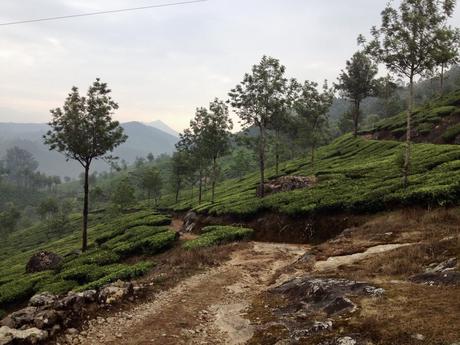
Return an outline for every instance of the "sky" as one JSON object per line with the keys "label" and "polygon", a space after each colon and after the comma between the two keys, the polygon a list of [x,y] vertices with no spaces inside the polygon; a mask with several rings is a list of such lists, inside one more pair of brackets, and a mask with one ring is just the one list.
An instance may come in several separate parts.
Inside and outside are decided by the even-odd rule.
{"label": "sky", "polygon": [[[228,91],[241,81],[245,73],[265,55],[276,57],[287,67],[287,77],[320,82],[325,79],[334,82],[345,63],[357,49],[356,38],[360,33],[368,35],[371,26],[380,24],[380,13],[389,0],[210,0],[200,3],[105,15],[0,27],[0,122],[48,122],[50,118],[49,110],[61,106],[72,86],[78,86],[84,92],[97,76],[108,83],[120,108],[114,116],[119,122],[136,121],[146,122],[161,120],[180,132],[187,127],[197,107],[206,106],[216,97],[227,99]],[[168,3],[175,0],[1,0],[0,5],[0,23],[13,21]],[[460,26],[460,8],[452,20],[453,25]]]}

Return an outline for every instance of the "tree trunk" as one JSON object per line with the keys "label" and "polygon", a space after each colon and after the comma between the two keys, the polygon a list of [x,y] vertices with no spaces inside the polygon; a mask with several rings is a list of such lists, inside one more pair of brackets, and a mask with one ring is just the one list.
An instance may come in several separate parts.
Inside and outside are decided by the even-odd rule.
{"label": "tree trunk", "polygon": [[279,130],[276,130],[276,134],[275,151],[275,166],[276,174],[278,177],[279,173],[279,159],[280,155],[279,150],[279,139],[280,135]]}
{"label": "tree trunk", "polygon": [[355,106],[353,119],[354,123],[354,137],[356,138],[358,134],[359,117],[360,113],[360,102],[356,101],[355,102]]}
{"label": "tree trunk", "polygon": [[265,129],[263,126],[259,126],[260,132],[259,152],[259,156],[260,178],[260,197],[264,199],[265,193],[264,187],[265,175]]}
{"label": "tree trunk", "polygon": [[440,94],[443,95],[444,91],[444,70],[445,66],[443,62],[441,65],[440,83]]}
{"label": "tree trunk", "polygon": [[403,183],[405,189],[408,185],[408,178],[410,167],[411,145],[411,120],[413,109],[414,86],[413,79],[413,75],[410,78],[410,90],[408,104],[407,120],[406,137],[405,157],[403,171]]}
{"label": "tree trunk", "polygon": [[212,182],[212,191],[211,202],[214,203],[215,199],[215,187],[216,183],[217,167],[216,157],[213,157],[213,170],[212,175],[213,173]]}
{"label": "tree trunk", "polygon": [[88,224],[89,202],[89,163],[85,166],[84,179],[84,198],[83,219],[82,241],[82,252],[85,252],[87,249],[87,230]]}
{"label": "tree trunk", "polygon": [[202,187],[203,174],[202,170],[200,170],[199,175],[199,191],[198,200],[200,204],[202,201],[202,189],[203,185]]}
{"label": "tree trunk", "polygon": [[313,144],[311,148],[311,162],[312,170],[314,170],[315,164],[315,145]]}
{"label": "tree trunk", "polygon": [[180,185],[179,182],[176,186],[175,201],[176,205],[178,203],[180,190]]}

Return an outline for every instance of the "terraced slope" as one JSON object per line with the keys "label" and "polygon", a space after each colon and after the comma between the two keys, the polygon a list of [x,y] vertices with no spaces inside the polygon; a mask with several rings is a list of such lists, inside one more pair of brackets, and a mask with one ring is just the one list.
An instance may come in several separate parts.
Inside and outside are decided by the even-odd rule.
{"label": "terraced slope", "polygon": [[[412,137],[415,142],[427,142],[441,144],[460,144],[460,89],[442,97],[436,98],[416,110],[413,116],[413,130]],[[406,113],[402,113],[397,115],[383,120],[377,123],[373,129],[361,132],[364,134],[369,134],[375,139],[387,139],[404,140],[406,131]]]}
{"label": "terraced slope", "polygon": [[[215,215],[224,215],[253,216],[264,211],[293,215],[303,215],[346,211],[357,212],[372,212],[403,205],[443,205],[457,203],[460,196],[460,146],[454,145],[414,144],[413,149],[413,157],[409,188],[404,189],[401,180],[401,159],[404,145],[397,141],[380,141],[357,138],[347,135],[318,150],[318,159],[313,167],[308,159],[300,159],[288,162],[281,166],[281,175],[317,176],[317,184],[311,188],[269,195],[264,200],[256,197],[259,174],[251,174],[240,180],[226,180],[217,187],[215,204],[206,201],[199,205],[190,199],[190,191],[183,193],[183,199],[173,207],[177,212],[192,208],[197,212]],[[274,169],[269,169],[267,175],[269,180],[276,178]],[[173,205],[172,195],[162,201],[166,205]],[[211,200],[208,192],[204,200]]]}

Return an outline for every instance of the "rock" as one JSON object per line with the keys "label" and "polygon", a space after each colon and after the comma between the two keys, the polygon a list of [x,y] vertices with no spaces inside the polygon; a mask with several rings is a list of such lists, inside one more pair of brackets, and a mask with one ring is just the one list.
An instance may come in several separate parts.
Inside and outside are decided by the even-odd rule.
{"label": "rock", "polygon": [[102,288],[99,293],[99,303],[112,304],[120,301],[125,297],[133,294],[133,287],[132,283],[128,282],[117,281],[117,282],[108,285]]}
{"label": "rock", "polygon": [[35,328],[31,328],[23,330],[19,330],[10,328],[6,326],[2,326],[0,329],[0,345],[10,345],[19,343],[24,344],[36,344],[47,339],[48,337],[48,332]]}
{"label": "rock", "polygon": [[35,314],[36,316],[37,308],[35,307],[26,307],[9,315],[0,322],[0,326],[6,326],[10,328],[16,328],[14,329],[20,328],[24,326],[30,326],[34,324]]}
{"label": "rock", "polygon": [[97,298],[97,291],[95,290],[86,290],[86,291],[79,293],[78,292],[78,296],[82,297],[86,303],[91,303],[96,302]]}
{"label": "rock", "polygon": [[54,295],[47,292],[37,294],[32,297],[29,301],[29,306],[40,307],[46,306],[45,307],[51,306],[56,302],[57,298],[58,297]]}
{"label": "rock", "polygon": [[67,334],[72,335],[77,335],[79,333],[77,329],[73,328],[69,328],[66,332]]}
{"label": "rock", "polygon": [[51,309],[47,310],[45,310],[38,312],[35,316],[34,321],[34,325],[38,328],[43,330],[44,329],[49,329],[60,323],[62,319],[62,314],[55,310]]}
{"label": "rock", "polygon": [[81,293],[77,294],[77,293],[71,291],[64,297],[58,301],[56,302],[57,308],[57,309],[64,310],[71,312],[79,313],[83,308],[85,304],[85,299]]}
{"label": "rock", "polygon": [[428,268],[426,271],[426,273],[438,272],[442,272],[451,271],[455,269],[457,265],[457,258],[452,258],[448,260],[437,265],[433,268]]}
{"label": "rock", "polygon": [[413,339],[421,341],[425,340],[425,336],[424,336],[421,334],[415,334],[411,336]]}
{"label": "rock", "polygon": [[337,339],[336,344],[337,345],[355,345],[358,343],[353,338],[349,337],[344,337]]}
{"label": "rock", "polygon": [[[264,194],[267,195],[299,189],[309,188],[313,186],[317,183],[316,177],[296,176],[283,176],[265,183],[263,187],[264,189]],[[256,192],[257,196],[261,196],[262,189],[259,185]]]}
{"label": "rock", "polygon": [[443,272],[429,272],[416,275],[409,278],[410,281],[421,284],[433,286],[436,285],[460,285],[460,272],[452,271],[445,271]]}
{"label": "rock", "polygon": [[346,312],[352,312],[356,310],[356,306],[352,301],[345,297],[337,297],[323,309],[328,315],[339,314]]}
{"label": "rock", "polygon": [[183,224],[182,231],[188,233],[194,232],[193,231],[196,225],[197,219],[198,221],[198,216],[195,212],[191,211],[188,211],[183,220]]}
{"label": "rock", "polygon": [[45,251],[40,251],[32,256],[29,260],[26,266],[26,273],[33,273],[40,272],[48,270],[52,270],[58,268],[62,261],[62,257],[54,253]]}

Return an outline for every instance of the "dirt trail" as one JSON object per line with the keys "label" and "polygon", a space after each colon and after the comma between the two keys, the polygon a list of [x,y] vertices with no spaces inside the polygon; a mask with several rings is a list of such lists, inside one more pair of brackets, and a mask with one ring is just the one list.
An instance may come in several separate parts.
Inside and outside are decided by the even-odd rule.
{"label": "dirt trail", "polygon": [[255,296],[262,291],[267,289],[276,276],[276,271],[296,261],[309,248],[304,245],[296,245],[261,243],[253,243],[247,248],[236,251],[228,262],[218,267],[187,279],[173,289],[158,294],[153,301],[142,304],[130,311],[105,319],[94,320],[88,328],[80,334],[80,345],[118,344],[135,345],[154,344],[164,345],[173,344],[243,344],[253,336],[253,330],[249,322],[245,317],[245,311]]}
{"label": "dirt trail", "polygon": [[373,255],[382,253],[413,244],[414,243],[407,243],[405,244],[392,244],[380,245],[369,248],[364,252],[357,253],[348,255],[330,257],[326,260],[316,262],[314,268],[317,271],[326,271],[338,269],[337,268],[342,265],[348,265],[362,260],[368,257]]}

